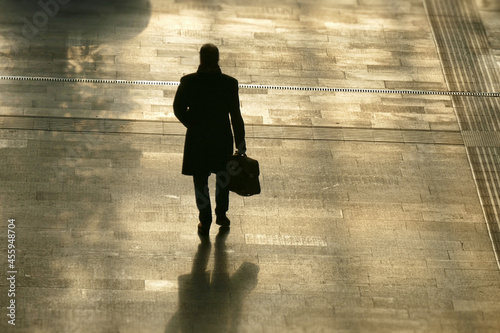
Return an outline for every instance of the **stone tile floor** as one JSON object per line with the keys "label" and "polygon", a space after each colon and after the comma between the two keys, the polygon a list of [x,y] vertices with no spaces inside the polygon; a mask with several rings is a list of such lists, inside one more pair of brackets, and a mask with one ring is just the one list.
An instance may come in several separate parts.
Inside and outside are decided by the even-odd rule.
{"label": "stone tile floor", "polygon": [[[180,175],[184,134],[173,116],[171,106],[176,86],[104,83],[0,80],[0,196],[2,272],[0,300],[4,318],[0,323],[3,332],[500,332],[500,271],[478,192],[451,95],[435,95],[329,92],[243,88],[240,93],[243,116],[247,124],[249,155],[260,161],[262,194],[250,198],[231,196],[231,230],[227,235],[214,228],[207,243],[196,236],[196,210],[191,180]],[[50,2],[47,15],[36,1],[3,1],[0,17],[0,75],[108,79],[177,81],[182,75],[196,70],[198,48],[209,41],[220,46],[222,70],[244,83],[262,85],[446,91],[448,87],[435,37],[423,1],[359,0],[319,1],[186,1],[150,0]],[[497,63],[488,73],[498,73],[499,1],[478,1],[474,3],[481,16],[491,55]],[[16,219],[15,296],[9,296],[8,219]],[[8,325],[9,301],[16,300],[16,326]]]}

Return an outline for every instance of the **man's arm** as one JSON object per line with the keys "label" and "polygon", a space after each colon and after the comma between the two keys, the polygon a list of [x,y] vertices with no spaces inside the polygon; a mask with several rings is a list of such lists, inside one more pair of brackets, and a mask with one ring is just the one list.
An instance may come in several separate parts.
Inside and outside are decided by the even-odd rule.
{"label": "man's arm", "polygon": [[174,114],[181,123],[187,128],[189,125],[189,118],[188,109],[189,105],[188,102],[186,85],[185,80],[181,79],[180,84],[177,90],[174,100],[173,104]]}
{"label": "man's arm", "polygon": [[238,83],[236,80],[231,99],[231,110],[230,108],[231,121],[233,129],[235,144],[237,149],[239,153],[245,153],[246,151],[245,133],[244,122],[241,114],[240,107],[238,91]]}

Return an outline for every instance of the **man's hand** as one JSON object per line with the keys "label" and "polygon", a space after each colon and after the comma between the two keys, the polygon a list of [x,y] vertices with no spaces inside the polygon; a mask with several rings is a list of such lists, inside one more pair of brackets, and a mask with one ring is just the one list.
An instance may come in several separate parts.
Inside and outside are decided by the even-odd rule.
{"label": "man's hand", "polygon": [[246,143],[244,142],[239,145],[238,145],[237,149],[236,154],[241,155],[245,155],[246,151]]}

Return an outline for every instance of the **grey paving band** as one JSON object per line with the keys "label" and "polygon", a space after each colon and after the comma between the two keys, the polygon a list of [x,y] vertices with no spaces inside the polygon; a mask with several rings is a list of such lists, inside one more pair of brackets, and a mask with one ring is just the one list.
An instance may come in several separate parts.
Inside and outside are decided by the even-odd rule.
{"label": "grey paving band", "polygon": [[500,147],[500,132],[482,131],[484,132],[472,131],[462,131],[464,143],[467,147]]}
{"label": "grey paving band", "polygon": [[[449,90],[468,90],[493,91],[500,81],[496,71],[496,64],[490,52],[490,48],[485,30],[475,4],[474,0],[425,0],[424,2],[443,67],[447,85]],[[500,269],[500,161],[498,157],[500,153],[500,101],[496,99],[477,98],[476,96],[454,95],[452,101],[462,134],[488,229],[499,267]]]}
{"label": "grey paving band", "polygon": [[[480,92],[458,91],[442,91],[420,90],[405,90],[383,89],[344,88],[320,87],[310,87],[288,86],[268,85],[246,84],[239,84],[239,88],[254,89],[277,90],[304,91],[323,92],[338,92],[361,93],[394,94],[429,95],[467,96],[486,97],[500,97],[500,92]],[[122,80],[79,78],[66,78],[44,77],[14,76],[0,76],[0,80],[29,81],[56,82],[83,83],[116,84],[145,85],[174,86],[178,86],[180,82],[172,81],[158,81],[136,80]]]}
{"label": "grey paving band", "polygon": [[[278,125],[246,124],[246,137],[257,139],[305,140],[334,141],[382,142],[391,143],[459,145],[465,145],[459,131],[406,130],[398,129],[378,129],[335,127],[289,126]],[[145,120],[103,119],[95,119],[67,117],[8,116],[0,116],[0,128],[5,129],[39,130],[82,133],[94,133],[113,134],[111,133],[185,136],[185,127],[177,121]]]}

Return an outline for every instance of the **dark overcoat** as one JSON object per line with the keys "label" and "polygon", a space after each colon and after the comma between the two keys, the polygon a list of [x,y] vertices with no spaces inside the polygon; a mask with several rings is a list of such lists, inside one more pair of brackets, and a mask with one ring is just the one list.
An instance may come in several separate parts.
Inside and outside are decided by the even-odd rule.
{"label": "dark overcoat", "polygon": [[204,72],[200,71],[182,77],[173,104],[174,114],[187,129],[186,134],[182,170],[182,174],[189,175],[204,173],[215,173],[225,169],[226,160],[233,154],[233,141],[240,150],[245,144],[245,135],[244,124],[240,110],[238,91],[238,81],[231,77],[220,72]]}

